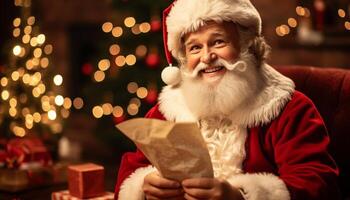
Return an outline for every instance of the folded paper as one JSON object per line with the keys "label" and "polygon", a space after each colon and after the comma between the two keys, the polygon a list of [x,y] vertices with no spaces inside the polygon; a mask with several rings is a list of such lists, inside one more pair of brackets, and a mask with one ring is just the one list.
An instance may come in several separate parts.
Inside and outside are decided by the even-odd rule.
{"label": "folded paper", "polygon": [[196,123],[176,123],[168,121],[164,121],[155,119],[138,118],[129,120],[115,126],[136,144],[136,145],[145,155],[151,163],[155,166],[162,176],[171,179],[181,181],[186,178],[213,177],[213,169],[208,150],[205,142]]}

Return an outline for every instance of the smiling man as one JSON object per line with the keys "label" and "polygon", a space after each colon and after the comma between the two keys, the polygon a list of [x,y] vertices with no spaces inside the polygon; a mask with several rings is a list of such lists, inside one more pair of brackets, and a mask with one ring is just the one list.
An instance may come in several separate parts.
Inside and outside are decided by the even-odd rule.
{"label": "smiling man", "polygon": [[162,177],[140,151],[124,154],[120,167],[115,193],[115,198],[120,200],[183,199],[191,200],[202,199],[228,200],[245,199],[253,200],[322,199],[338,199],[337,177],[338,170],[333,160],[327,151],[329,140],[323,120],[309,98],[294,89],[294,83],[273,69],[265,61],[270,48],[261,35],[261,20],[259,14],[249,0],[177,0],[164,11],[164,41],[168,62],[172,65],[172,58],[176,58],[181,68],[167,67],[162,74],[163,81],[167,83],[160,95],[158,104],[150,110],[146,117],[179,122],[197,122],[208,148],[213,166],[214,178],[191,178],[178,182]]}

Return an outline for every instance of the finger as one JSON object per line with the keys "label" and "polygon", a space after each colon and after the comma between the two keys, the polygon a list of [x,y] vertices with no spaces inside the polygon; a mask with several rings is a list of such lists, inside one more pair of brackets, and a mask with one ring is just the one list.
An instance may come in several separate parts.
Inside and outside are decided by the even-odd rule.
{"label": "finger", "polygon": [[145,198],[147,200],[160,200],[160,198],[152,196],[153,195],[146,195]]}
{"label": "finger", "polygon": [[197,188],[209,189],[213,187],[214,183],[214,179],[210,178],[194,178],[190,179],[184,179],[186,180],[182,181],[182,185],[183,187],[192,188],[192,187]]}
{"label": "finger", "polygon": [[185,194],[184,197],[186,200],[201,200],[201,199],[194,197],[188,194]]}
{"label": "finger", "polygon": [[212,197],[212,192],[213,194],[212,190],[201,189],[197,188],[184,188],[184,192],[192,197],[199,198],[208,198]]}
{"label": "finger", "polygon": [[143,190],[145,194],[159,198],[170,198],[182,196],[184,195],[184,193],[182,189],[167,189],[159,188],[151,186],[145,186],[143,189]]}
{"label": "finger", "polygon": [[144,180],[147,182],[151,185],[155,187],[161,188],[172,189],[180,188],[181,186],[182,185],[178,182],[173,180],[167,179],[162,177],[157,174],[152,174],[154,175],[149,176]]}

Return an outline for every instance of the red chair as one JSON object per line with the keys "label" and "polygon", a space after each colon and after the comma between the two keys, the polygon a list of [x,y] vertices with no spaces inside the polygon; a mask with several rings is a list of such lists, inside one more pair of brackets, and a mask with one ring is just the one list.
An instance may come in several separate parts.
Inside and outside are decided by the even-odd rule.
{"label": "red chair", "polygon": [[331,68],[319,68],[307,66],[280,66],[275,68],[280,72],[293,80],[296,85],[296,89],[304,93],[314,102],[325,122],[331,139],[330,151],[339,167],[340,171],[339,185],[344,198],[350,198],[350,119],[350,70]]}

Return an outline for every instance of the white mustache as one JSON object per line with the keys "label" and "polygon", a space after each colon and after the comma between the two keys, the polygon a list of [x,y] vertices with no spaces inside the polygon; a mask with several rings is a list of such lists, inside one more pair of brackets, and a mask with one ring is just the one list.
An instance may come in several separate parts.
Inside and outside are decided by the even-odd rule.
{"label": "white mustache", "polygon": [[247,67],[247,63],[246,62],[241,60],[237,61],[234,63],[230,63],[223,59],[219,58],[219,59],[214,62],[214,63],[209,65],[202,62],[197,65],[192,72],[185,71],[184,74],[186,76],[191,78],[195,78],[199,73],[200,71],[206,69],[210,67],[224,67],[228,70],[231,71],[236,70],[240,72],[244,72],[245,71]]}

